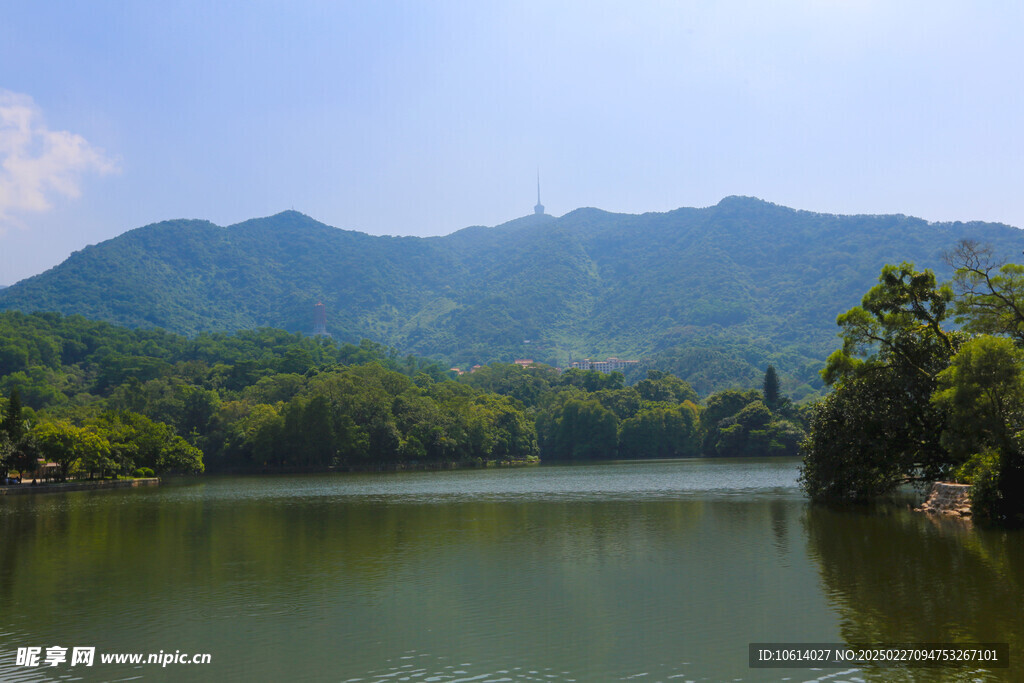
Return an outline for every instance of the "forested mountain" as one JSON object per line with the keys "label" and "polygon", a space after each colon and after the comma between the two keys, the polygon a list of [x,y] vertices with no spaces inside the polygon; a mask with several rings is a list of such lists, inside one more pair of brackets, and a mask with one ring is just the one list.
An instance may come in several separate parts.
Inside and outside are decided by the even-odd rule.
{"label": "forested mountain", "polygon": [[884,264],[906,260],[948,274],[940,255],[963,237],[988,243],[1007,258],[1024,250],[1024,233],[1007,225],[980,223],[932,223],[903,215],[842,216],[799,211],[751,198],[729,197],[713,207],[636,215],[613,214],[595,209],[579,209],[561,217],[529,216],[493,228],[475,227],[437,238],[379,237],[333,228],[293,211],[224,228],[205,221],[170,221],[143,227],[76,253],[59,266],[0,291],[0,309],[60,311],[135,327],[161,327],[184,334],[272,326],[309,333],[317,300],[327,305],[329,332],[342,341],[371,338],[402,350],[460,365],[524,357],[560,365],[572,357],[641,357],[688,380],[701,394],[726,386],[754,386],[770,362],[780,371],[785,388],[798,399],[818,387],[817,369],[836,344],[835,313],[856,304]]}

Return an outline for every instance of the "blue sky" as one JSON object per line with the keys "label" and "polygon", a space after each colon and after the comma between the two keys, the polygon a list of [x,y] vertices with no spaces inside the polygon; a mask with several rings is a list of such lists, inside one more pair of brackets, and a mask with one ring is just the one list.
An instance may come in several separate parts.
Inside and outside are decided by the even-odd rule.
{"label": "blue sky", "polygon": [[752,195],[797,208],[836,213],[904,213],[932,220],[992,220],[1024,227],[1024,40],[1024,3],[835,1],[580,2],[49,2],[6,0],[0,7],[0,285],[52,268],[74,251],[142,225],[173,218],[203,218],[224,225],[293,208],[331,225],[377,234],[440,235],[471,225],[496,225],[532,211],[538,167],[547,212],[556,216],[586,205],[629,214],[711,204],[730,194]]}

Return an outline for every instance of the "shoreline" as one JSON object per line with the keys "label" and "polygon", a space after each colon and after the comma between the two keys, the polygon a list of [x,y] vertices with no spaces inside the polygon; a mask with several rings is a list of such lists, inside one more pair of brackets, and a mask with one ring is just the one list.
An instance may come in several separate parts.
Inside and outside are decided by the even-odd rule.
{"label": "shoreline", "polygon": [[541,464],[539,459],[535,461],[523,459],[509,461],[492,460],[476,463],[443,462],[439,463],[392,463],[368,465],[341,465],[324,467],[242,468],[234,468],[210,469],[197,477],[201,478],[206,475],[261,475],[351,473],[407,472],[418,471],[446,471],[450,470],[512,468],[537,466]]}
{"label": "shoreline", "polygon": [[99,489],[109,489],[130,488],[146,486],[156,486],[161,483],[158,477],[144,478],[119,480],[75,481],[63,483],[34,485],[30,484],[21,484],[0,486],[0,496],[68,492]]}
{"label": "shoreline", "polygon": [[920,507],[915,508],[915,511],[967,519],[972,517],[970,493],[970,485],[951,482],[937,482],[933,483],[925,501]]}
{"label": "shoreline", "polygon": [[327,470],[331,472],[388,472],[411,471],[430,471],[521,467],[540,465],[540,460],[532,461],[524,459],[516,460],[492,460],[475,463],[446,462],[438,463],[393,463],[371,467],[362,467],[349,465],[332,467]]}

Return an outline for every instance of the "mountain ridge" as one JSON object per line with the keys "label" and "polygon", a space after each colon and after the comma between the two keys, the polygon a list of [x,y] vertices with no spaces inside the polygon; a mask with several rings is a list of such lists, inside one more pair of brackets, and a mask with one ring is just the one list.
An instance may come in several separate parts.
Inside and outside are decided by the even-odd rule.
{"label": "mountain ridge", "polygon": [[73,254],[62,264],[0,291],[0,309],[55,310],[133,327],[162,327],[185,334],[269,326],[304,332],[311,331],[313,304],[323,300],[328,310],[328,331],[345,342],[367,338],[393,345],[402,351],[467,364],[524,357],[554,364],[576,357],[647,357],[688,379],[700,390],[753,382],[769,361],[782,370],[789,386],[806,394],[820,388],[815,370],[835,344],[835,315],[855,304],[876,279],[882,264],[907,260],[944,274],[941,254],[963,237],[991,243],[999,254],[1016,255],[1024,248],[1024,233],[1009,225],[978,222],[934,223],[900,214],[847,216],[798,210],[751,197],[729,196],[714,206],[622,215],[586,206],[561,216],[527,215],[493,227],[471,226],[439,237],[377,236],[330,226],[293,210],[221,227],[208,221],[179,219],[143,226]]}

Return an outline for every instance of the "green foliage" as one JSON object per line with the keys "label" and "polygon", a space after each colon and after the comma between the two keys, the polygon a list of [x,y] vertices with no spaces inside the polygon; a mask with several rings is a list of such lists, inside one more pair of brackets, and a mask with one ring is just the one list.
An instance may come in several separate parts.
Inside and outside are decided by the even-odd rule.
{"label": "green foliage", "polygon": [[948,367],[938,375],[938,387],[931,400],[948,411],[949,421],[943,436],[943,444],[954,458],[964,460],[979,448],[995,448],[1002,452],[1013,451],[1015,434],[1024,427],[1024,352],[1016,347],[1010,339],[987,336],[981,336],[964,343]]}
{"label": "green foliage", "polygon": [[[944,453],[939,446],[937,436],[943,423],[941,413],[921,413],[922,404],[905,400],[903,395],[904,377],[892,368],[882,366],[869,376],[851,378],[838,386],[816,406],[810,421],[810,433],[803,445],[804,457],[800,478],[802,487],[813,500],[862,501],[891,491],[897,486],[915,475],[918,466],[926,460],[933,461],[929,479],[938,474],[934,460],[943,460]],[[932,434],[911,427],[929,425],[935,430]]]}
{"label": "green foliage", "polygon": [[[0,386],[11,387],[12,399],[4,402],[4,460],[0,466],[35,471],[40,455],[59,465],[61,476],[126,474],[141,466],[160,472],[202,473],[208,461],[221,468],[324,467],[355,458],[392,462],[417,456],[418,436],[400,437],[394,448],[387,448],[395,419],[391,414],[393,395],[413,386],[406,374],[415,374],[424,388],[446,377],[439,365],[412,357],[401,359],[394,350],[365,340],[358,345],[308,338],[275,330],[203,335],[191,340],[161,331],[129,330],[72,316],[7,312],[0,314],[0,341],[26,350],[29,366],[0,377]],[[361,426],[351,417],[351,406],[336,404],[312,390],[326,385],[319,375],[343,374],[368,363],[377,369],[349,381],[350,386],[379,392],[376,416]],[[536,454],[528,439],[518,432],[498,443],[495,457],[505,458],[509,449],[524,447],[524,457]],[[33,414],[30,405],[41,410],[31,431],[20,430]],[[513,431],[522,425],[506,417],[500,428]],[[28,397],[28,406],[22,407],[20,396]]]}
{"label": "green foliage", "polygon": [[7,432],[0,430],[0,476],[15,470],[23,475],[29,474],[35,470],[41,454],[32,430],[25,430],[18,439],[11,439]]}
{"label": "green foliage", "polygon": [[[701,433],[702,451],[705,455],[712,456],[729,454],[725,447],[719,448],[719,442],[722,437],[722,432],[735,424],[735,420],[729,421],[749,404],[761,400],[761,394],[755,390],[742,391],[732,390],[726,390],[711,395],[705,402],[704,409],[701,415]],[[734,429],[731,438],[734,442],[738,437]]]}
{"label": "green foliage", "polygon": [[956,470],[956,479],[972,486],[970,492],[972,516],[983,522],[1006,522],[1005,511],[1010,507],[1000,486],[1002,454],[992,448],[973,455]]}
{"label": "green foliage", "polygon": [[937,287],[934,273],[930,270],[915,271],[912,263],[904,262],[897,266],[885,265],[877,283],[864,297],[861,305],[839,315],[836,321],[841,329],[842,349],[831,355],[822,373],[828,385],[864,370],[864,365],[854,357],[866,357],[870,361],[878,361],[878,352],[912,370],[933,378],[935,368],[917,365],[922,343],[941,347],[947,358],[953,354],[953,342],[939,324],[946,318],[948,305],[954,295],[948,286]]}
{"label": "green foliage", "polygon": [[961,472],[977,490],[979,498],[972,500],[972,507],[979,517],[1000,521],[1024,521],[1024,420],[1024,353],[1008,338],[982,336],[965,343],[946,369],[939,376],[939,386],[933,397],[934,403],[946,409],[949,417],[942,439],[952,461],[969,463]]}
{"label": "green foliage", "polygon": [[691,402],[674,407],[663,405],[650,405],[639,411],[636,415],[621,422],[619,430],[619,457],[628,459],[696,457],[699,453],[697,436],[698,418],[697,407]]}
{"label": "green foliage", "polygon": [[567,392],[561,396],[567,398],[543,423],[540,435],[540,443],[543,455],[554,460],[567,461],[613,459],[617,454],[617,419],[614,413],[604,407],[595,399],[582,398]]}
{"label": "green foliage", "polygon": [[761,394],[755,390],[740,392],[730,390],[710,396],[702,420],[704,432],[702,443],[703,453],[708,456],[733,457],[797,455],[799,443],[804,439],[806,426],[802,413],[789,410],[789,405],[782,401],[774,412],[763,402]]}
{"label": "green foliage", "polygon": [[104,436],[93,429],[76,426],[64,421],[57,422],[44,422],[34,427],[34,436],[41,452],[48,462],[53,462],[59,467],[61,480],[66,480],[73,468],[80,468],[92,474],[98,472],[102,478],[113,465],[110,456],[110,443]]}
{"label": "green foliage", "polygon": [[830,357],[822,376],[836,389],[818,405],[811,419],[809,437],[803,446],[802,486],[813,499],[863,500],[889,491],[903,482],[934,479],[948,472],[953,465],[938,439],[947,418],[943,407],[930,401],[940,374],[963,339],[941,329],[952,294],[948,287],[937,287],[932,271],[918,272],[906,261],[898,266],[884,266],[877,285],[864,296],[863,303],[838,317],[844,347]]}
{"label": "green foliage", "polygon": [[3,431],[11,442],[16,442],[24,435],[24,419],[20,397],[20,393],[17,389],[13,389],[8,399],[3,421],[0,424],[0,431]]}
{"label": "green foliage", "polygon": [[[171,221],[140,228],[77,253],[55,269],[0,291],[0,309],[60,311],[132,327],[160,327],[189,336],[270,326],[304,332],[311,328],[313,303],[326,303],[330,333],[340,340],[378,339],[417,355],[443,359],[462,366],[529,357],[553,366],[566,364],[569,354],[650,358],[654,368],[672,372],[704,395],[720,389],[757,386],[768,363],[777,368],[783,389],[799,402],[823,390],[817,372],[834,343],[830,313],[847,309],[868,287],[882,265],[902,258],[932,264],[938,250],[966,237],[993,242],[998,254],[1020,254],[1024,239],[1009,226],[981,224],[934,224],[903,216],[834,216],[794,210],[750,198],[729,197],[712,207],[628,216],[581,208],[560,218],[530,216],[493,228],[470,228],[439,239],[376,237],[328,227],[293,211],[224,228],[201,221]],[[91,351],[89,337],[61,347],[0,342],[0,374],[77,363]],[[319,364],[317,349],[305,346],[277,359],[271,374],[303,373],[310,359]],[[142,382],[163,371],[159,362],[135,368],[111,365],[108,386],[120,385],[130,373]],[[236,370],[222,379],[233,392],[259,378],[228,355],[219,361]],[[201,359],[206,345],[197,339],[197,359]],[[53,404],[27,397],[28,405]]]}
{"label": "green foliage", "polygon": [[778,375],[773,365],[769,365],[765,372],[762,384],[762,391],[766,405],[770,407],[774,407],[778,405],[782,398],[780,382]]}
{"label": "green foliage", "polygon": [[634,387],[644,401],[681,403],[687,401],[695,403],[699,401],[697,393],[687,382],[666,372],[655,370],[648,370],[646,378],[636,383]]}
{"label": "green foliage", "polygon": [[553,367],[542,365],[535,365],[527,367],[506,363],[493,363],[460,377],[459,381],[478,390],[512,397],[528,407],[536,406],[544,394],[550,391],[553,386],[560,386],[564,380]]}
{"label": "green foliage", "polygon": [[[696,396],[688,384],[667,373],[651,371],[646,379],[631,387],[589,391],[573,384],[559,390],[556,386],[538,408],[537,426],[542,458],[558,460],[601,459],[616,457],[628,459],[724,456],[736,457],[797,454],[797,444],[804,438],[803,416],[785,404],[790,413],[774,413],[765,406],[756,390],[744,392],[729,390],[713,394],[702,410],[690,399]],[[618,448],[613,450],[612,427],[617,433]]]}
{"label": "green foliage", "polygon": [[[972,509],[977,519],[1014,524],[1024,523],[1024,352],[1017,345],[1022,342],[1024,267],[993,263],[990,249],[965,240],[946,258],[955,268],[956,299],[951,288],[937,285],[930,271],[917,273],[909,263],[884,267],[879,284],[865,295],[863,305],[839,316],[844,347],[831,356],[823,374],[836,389],[816,408],[804,450],[801,484],[813,499],[863,500],[889,491],[902,482],[954,477],[972,484]],[[971,338],[941,329],[951,302],[967,331],[1000,333],[1006,337],[982,336]]]}
{"label": "green foliage", "polygon": [[0,429],[0,481],[7,476],[9,471],[12,466],[13,444],[6,433]]}
{"label": "green foliage", "polygon": [[967,331],[985,334],[1007,335],[1019,345],[1024,345],[1024,266],[996,261],[992,247],[980,244],[973,240],[961,240],[954,249],[946,254],[946,262],[955,269],[953,283],[958,295],[956,306],[956,319]]}
{"label": "green foliage", "polygon": [[[711,398],[706,412],[698,407],[698,394],[682,379],[653,369],[632,387],[620,373],[572,370],[562,373],[543,365],[493,364],[451,382],[438,365],[413,357],[400,358],[392,349],[365,341],[356,346],[269,330],[199,336],[191,340],[161,331],[127,330],[77,317],[9,312],[0,314],[0,339],[49,352],[37,356],[54,365],[30,365],[0,379],[33,397],[38,412],[14,399],[5,403],[6,424],[33,423],[23,439],[4,442],[4,467],[19,460],[32,472],[40,455],[60,465],[61,477],[125,475],[143,467],[161,474],[172,472],[355,469],[519,461],[542,457],[557,460],[785,454],[801,431],[799,414],[765,408],[758,392],[728,392]],[[726,438],[741,438],[732,448],[702,449],[703,413],[736,426]],[[760,411],[743,408],[755,400]]]}
{"label": "green foliage", "polygon": [[561,374],[557,382],[557,386],[566,386],[577,387],[589,392],[594,392],[604,390],[614,390],[623,388],[625,384],[624,375],[620,372],[605,373],[594,370],[582,370],[573,368],[566,371]]}

